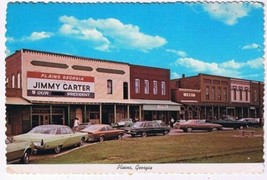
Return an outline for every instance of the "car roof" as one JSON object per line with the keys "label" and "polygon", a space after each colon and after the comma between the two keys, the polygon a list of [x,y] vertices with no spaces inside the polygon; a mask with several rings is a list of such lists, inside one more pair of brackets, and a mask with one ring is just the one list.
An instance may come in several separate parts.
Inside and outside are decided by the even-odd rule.
{"label": "car roof", "polygon": [[66,127],[70,127],[65,125],[64,125],[51,124],[47,125],[40,125],[35,127],[42,127],[47,128],[45,127],[50,128],[55,128]]}

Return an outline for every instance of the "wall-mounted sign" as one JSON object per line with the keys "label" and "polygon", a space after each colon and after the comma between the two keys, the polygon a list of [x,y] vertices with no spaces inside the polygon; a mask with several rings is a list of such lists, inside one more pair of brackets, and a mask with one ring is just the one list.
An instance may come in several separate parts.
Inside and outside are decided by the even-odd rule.
{"label": "wall-mounted sign", "polygon": [[94,98],[95,94],[94,85],[94,77],[86,76],[69,75],[63,74],[48,73],[38,72],[27,72],[27,90],[28,96],[58,96],[73,97]]}
{"label": "wall-mounted sign", "polygon": [[183,96],[186,97],[196,97],[196,94],[194,93],[183,93]]}

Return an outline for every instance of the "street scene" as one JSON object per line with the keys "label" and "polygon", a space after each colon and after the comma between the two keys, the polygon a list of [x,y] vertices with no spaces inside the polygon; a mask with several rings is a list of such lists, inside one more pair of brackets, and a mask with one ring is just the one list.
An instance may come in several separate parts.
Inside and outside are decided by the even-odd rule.
{"label": "street scene", "polygon": [[96,3],[92,4],[74,3],[8,3],[7,15],[6,52],[5,66],[6,110],[6,164],[119,164],[117,169],[128,169],[122,164],[141,163],[157,164],[162,163],[263,163],[264,129],[265,122],[263,109],[264,85],[264,51],[263,4],[255,2],[195,3],[150,3],[146,4]]}

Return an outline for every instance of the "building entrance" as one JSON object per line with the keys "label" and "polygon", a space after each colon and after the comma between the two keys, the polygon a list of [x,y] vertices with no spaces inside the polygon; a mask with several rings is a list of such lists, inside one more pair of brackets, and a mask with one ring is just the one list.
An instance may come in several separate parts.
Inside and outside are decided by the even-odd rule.
{"label": "building entrance", "polygon": [[64,108],[53,108],[51,114],[49,108],[33,108],[32,115],[32,127],[39,126],[39,125],[54,124],[61,124],[61,125],[65,124],[65,118]]}

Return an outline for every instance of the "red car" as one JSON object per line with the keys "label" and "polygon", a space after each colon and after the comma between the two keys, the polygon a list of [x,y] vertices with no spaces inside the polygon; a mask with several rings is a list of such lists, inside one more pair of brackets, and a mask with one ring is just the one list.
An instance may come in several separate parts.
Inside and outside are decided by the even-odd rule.
{"label": "red car", "polygon": [[124,134],[124,130],[116,129],[110,126],[111,125],[101,124],[93,124],[95,125],[91,125],[79,131],[88,133],[88,141],[99,141],[101,142],[108,139],[118,139],[120,140]]}
{"label": "red car", "polygon": [[177,126],[177,128],[181,129],[185,132],[192,132],[194,130],[204,130],[215,131],[220,130],[222,129],[222,125],[210,123],[205,122],[205,120],[188,120],[182,123],[179,123]]}

